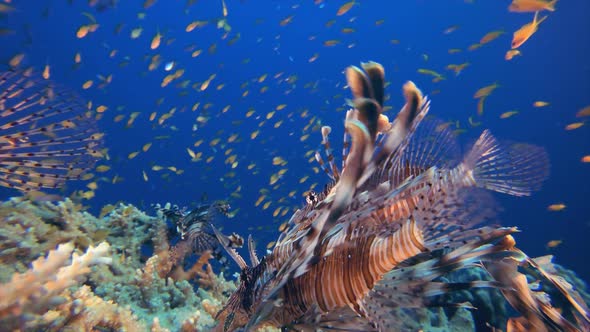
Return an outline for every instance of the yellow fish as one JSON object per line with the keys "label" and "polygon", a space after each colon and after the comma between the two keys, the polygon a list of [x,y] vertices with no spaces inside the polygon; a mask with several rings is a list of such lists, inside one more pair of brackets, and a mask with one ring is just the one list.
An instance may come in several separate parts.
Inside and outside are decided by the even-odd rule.
{"label": "yellow fish", "polygon": [[562,240],[552,240],[548,242],[546,246],[548,248],[546,249],[553,248],[554,248],[558,246],[562,243]]}
{"label": "yellow fish", "polygon": [[547,209],[550,211],[555,211],[553,212],[560,211],[566,208],[566,205],[562,203],[556,203],[558,204],[553,204],[549,205]]}
{"label": "yellow fish", "polygon": [[550,1],[538,0],[513,0],[508,9],[511,12],[517,12],[521,13],[528,12],[535,12],[544,10],[551,11],[555,11],[555,5],[557,0]]}
{"label": "yellow fish", "polygon": [[538,29],[539,25],[548,17],[546,16],[538,20],[538,12],[534,12],[536,13],[532,22],[526,24],[516,31],[514,32],[511,47],[512,49],[516,49],[526,42]]}
{"label": "yellow fish", "polygon": [[549,102],[541,101],[535,101],[533,104],[534,107],[544,107],[549,105]]}
{"label": "yellow fish", "polygon": [[505,60],[509,61],[513,59],[515,56],[520,55],[521,55],[521,52],[518,50],[510,50],[508,51],[507,51],[505,56]]}
{"label": "yellow fish", "polygon": [[564,128],[567,130],[574,130],[579,128],[583,126],[585,124],[582,122],[576,122],[574,123],[569,124]]}
{"label": "yellow fish", "polygon": [[475,93],[473,98],[477,99],[482,97],[486,97],[490,95],[494,90],[500,86],[497,82],[479,89],[476,93]]}
{"label": "yellow fish", "polygon": [[585,107],[576,113],[576,117],[583,117],[590,116],[590,106],[587,106]]}

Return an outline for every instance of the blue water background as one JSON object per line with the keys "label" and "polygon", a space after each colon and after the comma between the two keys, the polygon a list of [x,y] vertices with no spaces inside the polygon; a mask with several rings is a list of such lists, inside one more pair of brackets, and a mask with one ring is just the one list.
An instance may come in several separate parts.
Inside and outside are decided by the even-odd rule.
{"label": "blue water background", "polygon": [[[229,13],[226,20],[232,29],[227,38],[222,40],[224,32],[215,25],[222,16],[221,0],[201,0],[190,6],[184,1],[160,0],[145,11],[141,1],[123,1],[101,12],[82,1],[12,1],[17,10],[0,19],[0,26],[15,30],[15,35],[0,36],[0,62],[4,65],[17,53],[26,53],[22,66],[51,67],[51,79],[78,92],[83,99],[109,107],[99,124],[105,134],[110,160],[99,162],[111,166],[111,170],[103,174],[95,198],[85,202],[95,214],[106,204],[120,202],[133,203],[149,212],[151,203],[171,202],[189,206],[200,202],[204,193],[210,199],[229,199],[237,215],[223,223],[224,229],[252,235],[259,241],[259,251],[278,236],[277,227],[291,215],[272,217],[277,206],[293,209],[305,203],[302,194],[314,182],[320,190],[327,181],[326,175],[314,173],[305,152],[317,148],[321,138],[317,123],[333,125],[332,141],[338,157],[340,151],[345,98],[351,98],[345,87],[343,69],[370,60],[382,63],[386,70],[391,118],[403,104],[401,85],[411,79],[432,99],[432,113],[445,122],[459,120],[468,131],[458,137],[463,145],[474,140],[487,127],[499,138],[530,143],[544,147],[551,157],[551,174],[542,191],[527,199],[495,195],[505,210],[499,216],[503,225],[517,226],[523,231],[516,236],[519,246],[532,256],[555,254],[557,262],[577,271],[585,280],[590,280],[590,265],[586,264],[590,246],[590,164],[579,161],[590,152],[590,125],[568,132],[563,127],[578,120],[575,112],[590,104],[590,2],[583,0],[557,2],[557,11],[551,13],[535,35],[521,47],[522,56],[505,62],[513,31],[532,20],[533,14],[508,13],[508,1],[361,1],[343,16],[335,16],[343,1],[328,1],[316,6],[312,1],[244,1],[226,0]],[[477,117],[474,94],[479,88],[497,82],[501,85],[485,102],[484,116]],[[160,85],[167,73],[163,64],[172,61],[185,71],[183,77],[163,89]],[[101,26],[82,40],[75,37],[76,29],[90,20],[81,12],[93,14]],[[507,33],[473,52],[466,49],[490,31],[500,29]],[[161,126],[147,119],[154,110],[159,116],[176,106],[176,113]],[[416,73],[420,67],[441,72],[447,79],[434,84],[432,77]],[[267,201],[272,201],[267,210],[254,206],[263,187],[269,190]],[[445,69],[446,64],[471,63],[459,76]],[[196,91],[191,84],[205,81],[212,74],[217,74],[206,91]],[[180,176],[168,171],[151,171],[153,165],[172,166],[185,171]],[[185,27],[194,20],[210,20],[210,24],[187,33]],[[150,57],[160,53],[163,62],[156,71],[148,71]],[[129,161],[127,155],[152,141],[152,148]],[[275,186],[269,184],[269,177],[283,167],[288,169]],[[163,44],[155,51],[149,47],[152,38],[160,30]],[[113,75],[112,83],[98,90],[98,76]],[[192,163],[186,149],[204,153],[202,161]],[[281,103],[288,105],[259,127],[260,122]],[[130,129],[124,126],[131,112],[142,112]],[[547,211],[548,204],[566,203],[567,209],[557,212]],[[209,121],[192,131],[197,115],[209,116]],[[520,113],[510,119],[499,119],[501,113],[517,109]],[[237,153],[238,166],[234,169],[224,160]],[[130,39],[131,29],[144,27],[139,39]],[[550,101],[549,107],[535,108],[531,105],[537,100]],[[469,128],[468,116],[484,123],[479,127]],[[563,240],[560,246],[549,250],[545,245],[552,240]],[[289,163],[284,167],[272,165],[278,155]],[[96,82],[91,89],[83,90],[81,85],[90,78]],[[336,39],[341,42],[333,47],[322,46],[324,41]],[[315,130],[302,131],[314,115]],[[74,55],[81,52],[82,64],[74,68]],[[85,185],[69,183],[66,194]],[[191,80],[187,89],[177,88],[177,82]],[[452,24],[460,27],[451,34],[442,33]],[[116,123],[112,120],[119,114],[128,114],[123,121]],[[293,14],[292,22],[282,27],[280,22]],[[237,132],[239,139],[229,144],[226,139]],[[3,199],[16,193],[2,188]],[[464,50],[456,55],[447,53],[452,47]],[[253,141],[249,136],[257,128],[261,133]],[[227,43],[239,33],[241,38],[231,46]],[[218,45],[215,54],[207,52],[212,43]],[[202,48],[202,54],[192,59],[191,52]],[[349,35],[341,32],[343,27],[357,30]],[[256,111],[251,118],[244,116],[251,107]],[[221,137],[219,145],[211,147],[209,142]],[[201,103],[196,113],[190,110],[197,101]],[[193,147],[194,141],[204,139],[202,146]],[[114,33],[116,25],[124,24],[119,34]],[[320,55],[315,62],[307,61],[316,53]],[[256,81],[264,74],[269,74],[263,83]],[[229,196],[241,186],[240,196]],[[279,128],[272,127],[279,119],[284,121]],[[301,143],[302,134],[310,134],[310,138]],[[310,178],[302,184],[298,182],[305,174]],[[203,108],[208,102],[214,104],[204,113]],[[154,139],[160,135],[170,135],[169,139]],[[112,185],[114,175],[123,180]],[[147,182],[143,180],[142,170],[150,177]],[[291,190],[298,190],[295,196],[287,197]],[[329,20],[336,20],[330,28],[325,25]],[[226,113],[221,112],[226,105],[232,105]],[[246,168],[251,163],[257,164],[251,171]],[[210,164],[203,159],[216,156]],[[145,19],[138,18],[138,13],[145,13]],[[184,50],[194,43],[194,50]],[[259,92],[264,85],[269,91]]]}

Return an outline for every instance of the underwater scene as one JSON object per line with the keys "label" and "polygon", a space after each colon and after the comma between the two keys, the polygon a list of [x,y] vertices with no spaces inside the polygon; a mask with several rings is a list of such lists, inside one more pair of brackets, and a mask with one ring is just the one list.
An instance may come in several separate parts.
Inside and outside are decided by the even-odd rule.
{"label": "underwater scene", "polygon": [[589,0],[412,0],[408,1],[288,0],[0,0],[0,331],[590,331],[590,264],[590,204],[590,20]]}

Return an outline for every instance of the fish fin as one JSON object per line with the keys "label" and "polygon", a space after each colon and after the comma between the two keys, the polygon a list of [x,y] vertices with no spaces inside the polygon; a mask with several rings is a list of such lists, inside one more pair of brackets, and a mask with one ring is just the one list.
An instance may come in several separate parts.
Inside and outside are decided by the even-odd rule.
{"label": "fish fin", "polygon": [[[346,164],[346,160],[350,151],[350,146],[351,142],[350,141],[350,137],[345,130],[343,136],[342,158],[342,163],[341,168],[343,169],[344,168]],[[347,119],[351,116],[352,112],[352,110],[348,110],[346,114],[346,119]]]}
{"label": "fish fin", "polygon": [[538,27],[544,20],[548,18],[548,15],[547,15],[543,17],[536,22],[536,28],[538,28]]}
{"label": "fish fin", "polygon": [[93,167],[97,159],[102,157],[102,133],[97,132],[96,122],[91,113],[77,95],[50,82],[36,77],[30,72],[8,71],[0,74],[0,185],[17,189],[24,192],[46,188],[60,188],[67,180],[78,179]]}
{"label": "fish fin", "polygon": [[254,240],[253,240],[251,233],[248,237],[248,249],[252,266],[256,266],[261,263],[256,253]]}
{"label": "fish fin", "polygon": [[[519,265],[526,260],[526,255],[522,254],[523,258],[512,260],[499,260],[495,262],[487,262],[486,269],[493,278],[506,285],[508,287],[500,290],[510,305],[517,311],[522,314],[524,319],[521,323],[526,322],[526,326],[529,330],[540,331],[556,330],[571,331],[576,331],[568,321],[564,320],[560,313],[553,307],[547,294],[543,292],[533,291],[527,280],[527,276],[519,271]],[[518,323],[517,321],[511,323]]]}
{"label": "fish fin", "polygon": [[547,4],[546,9],[547,10],[552,12],[555,11],[555,6],[558,0],[553,0],[551,1]]}
{"label": "fish fin", "polygon": [[[436,301],[436,296],[454,291],[476,288],[492,288],[503,287],[500,283],[493,281],[484,281],[480,280],[469,282],[451,283],[436,281],[434,280],[453,271],[469,267],[481,267],[479,261],[491,261],[518,258],[519,253],[507,250],[504,239],[515,229],[507,228],[499,228],[494,232],[482,234],[481,238],[469,241],[463,246],[444,254],[436,256],[437,252],[431,253],[425,253],[413,259],[417,261],[410,266],[403,264],[386,274],[362,300],[362,306],[366,315],[376,326],[380,330],[407,330],[406,324],[412,324],[403,319],[403,315],[408,309],[417,311],[434,306],[448,305],[448,303],[440,303]],[[471,305],[464,303],[455,303],[455,305],[466,307]],[[422,256],[422,261],[417,260]]]}
{"label": "fish fin", "polygon": [[403,93],[406,100],[405,104],[398,114],[391,127],[387,133],[387,137],[384,142],[380,154],[385,158],[398,151],[402,151],[400,147],[406,138],[414,132],[423,118],[425,117],[429,110],[430,103],[428,98],[424,97],[422,93],[413,82],[409,81],[403,86]]}
{"label": "fish fin", "polygon": [[445,189],[441,189],[433,202],[417,203],[417,209],[413,214],[424,240],[424,246],[429,250],[435,250],[445,248],[454,248],[463,245],[466,241],[480,237],[482,232],[494,232],[493,227],[475,228],[479,225],[491,225],[497,213],[497,205],[488,192],[480,189],[468,189],[456,191]]}
{"label": "fish fin", "polygon": [[[268,291],[263,298],[259,307],[247,324],[246,329],[254,327],[272,310],[273,302],[279,291],[288,281],[305,273],[321,259],[320,252],[322,241],[332,230],[353,199],[362,177],[365,172],[371,173],[374,167],[370,171],[367,167],[375,161],[371,159],[374,149],[374,142],[371,138],[371,133],[368,127],[372,123],[377,123],[375,119],[380,114],[380,107],[375,103],[358,103],[355,99],[355,105],[367,108],[363,110],[355,110],[347,114],[347,120],[345,124],[345,130],[351,137],[351,146],[338,182],[333,189],[334,195],[327,201],[305,233],[293,243],[294,252],[276,274],[273,284],[268,286]],[[372,96],[371,87],[366,75],[357,67],[349,67],[346,72],[352,92],[356,99],[366,96]],[[411,124],[416,112],[409,114],[405,114],[403,126],[406,122]]]}
{"label": "fish fin", "polygon": [[[370,127],[377,131],[377,118],[381,111],[381,107],[374,100],[369,103],[355,101],[355,105],[365,109],[351,111],[347,116],[345,129],[351,137],[352,144],[339,180],[332,190],[334,194],[324,201],[325,206],[317,211],[317,216],[302,236],[292,243],[294,252],[284,263],[275,276],[272,285],[270,285],[257,310],[252,316],[246,327],[247,330],[255,326],[271,312],[274,305],[273,301],[278,295],[280,289],[290,280],[304,274],[321,259],[321,245],[326,236],[331,234],[339,219],[349,206],[362,183],[370,177],[380,162],[398,147],[408,133],[414,130],[418,123],[428,111],[428,103],[422,96],[421,92],[411,81],[404,85],[404,93],[407,103],[398,114],[389,136],[380,153],[381,157],[374,157],[374,141]],[[347,70],[347,78],[355,99],[374,97],[367,77],[360,69],[350,66]]]}
{"label": "fish fin", "polygon": [[[331,127],[327,126],[322,126],[321,131],[322,137],[321,148],[318,149],[315,154],[315,158],[318,163],[322,169],[332,180],[337,181],[340,176],[340,171],[334,162],[334,158],[333,151],[330,145],[329,136],[331,132]],[[328,163],[327,167],[324,160],[321,155],[321,150],[323,150]]]}
{"label": "fish fin", "polygon": [[390,162],[392,166],[385,168],[389,170],[389,180],[394,188],[410,176],[416,176],[433,166],[440,168],[450,168],[456,166],[460,160],[459,148],[455,136],[445,123],[432,118],[428,118],[423,120],[413,135],[409,136],[404,144],[408,145],[403,152]]}
{"label": "fish fin", "polygon": [[361,64],[361,66],[366,73],[371,84],[374,99],[379,105],[382,109],[384,102],[384,75],[385,75],[383,66],[381,64],[371,61]]}
{"label": "fish fin", "polygon": [[229,241],[227,237],[228,236],[223,235],[214,225],[210,224],[211,228],[212,228],[217,239],[221,245],[225,250],[241,269],[243,269],[247,267],[247,265],[245,261],[237,252],[234,248],[229,247]]}
{"label": "fish fin", "polygon": [[462,164],[467,172],[471,172],[477,186],[498,192],[516,196],[530,196],[534,191],[539,190],[543,182],[549,176],[549,161],[547,153],[543,148],[528,144],[519,143],[506,146],[498,142],[489,131],[485,130],[465,158]]}
{"label": "fish fin", "polygon": [[360,332],[364,331],[373,332],[377,331],[373,325],[364,317],[360,316],[349,307],[343,307],[332,310],[323,314],[317,305],[313,305],[304,315],[289,325],[287,331],[291,330],[296,331],[322,331],[345,332]]}
{"label": "fish fin", "polygon": [[363,70],[355,66],[349,66],[345,72],[347,82],[350,89],[353,95],[353,99],[362,98],[373,98],[373,93],[370,80],[369,79]]}
{"label": "fish fin", "polygon": [[545,280],[546,284],[542,289],[547,289],[548,285],[557,290],[560,296],[564,297],[565,301],[558,301],[561,303],[569,303],[567,310],[573,314],[567,316],[574,316],[580,325],[590,328],[590,310],[582,297],[571,283],[570,284],[567,280],[560,276],[556,266],[552,261],[552,256],[547,256],[532,258],[527,257],[525,262],[528,266],[528,270],[533,274],[539,277],[540,280]]}
{"label": "fish fin", "polygon": [[320,149],[317,149],[315,153],[315,157],[316,161],[321,169],[323,170],[325,174],[327,174],[330,179],[334,181],[335,180],[334,176],[328,167],[327,167],[325,162],[322,156],[321,157]]}
{"label": "fish fin", "polygon": [[358,118],[367,128],[370,138],[373,143],[376,139],[378,127],[378,119],[382,109],[376,100],[367,98],[355,98],[354,103],[355,109],[359,111],[357,114]]}

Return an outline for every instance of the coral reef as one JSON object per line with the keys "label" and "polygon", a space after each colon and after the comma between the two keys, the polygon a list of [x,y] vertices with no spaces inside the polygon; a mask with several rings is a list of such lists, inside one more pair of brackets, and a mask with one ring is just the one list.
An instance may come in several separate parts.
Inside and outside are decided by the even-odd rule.
{"label": "coral reef", "polygon": [[201,331],[210,329],[214,324],[213,318],[235,286],[234,282],[226,280],[223,274],[216,275],[209,261],[212,253],[206,252],[188,269],[172,264],[166,223],[159,217],[149,216],[131,205],[106,206],[100,219],[84,211],[82,206],[69,199],[58,202],[37,202],[22,198],[12,198],[0,205],[0,267],[0,331],[60,330],[148,331]]}
{"label": "coral reef", "polygon": [[[39,202],[21,198],[13,198],[0,204],[0,281],[0,331],[91,331],[207,331],[215,326],[214,316],[223,308],[228,297],[236,288],[236,281],[225,279],[224,272],[216,273],[210,261],[215,258],[211,251],[206,251],[196,258],[180,265],[174,257],[176,248],[184,244],[180,241],[171,246],[167,226],[161,216],[149,216],[132,205],[106,206],[98,218],[84,211],[82,206],[69,199],[58,202]],[[407,310],[399,309],[408,329],[433,331],[470,330],[492,326],[506,326],[508,315],[504,299],[497,289],[476,289],[442,296],[453,296],[452,303],[462,303],[464,307]],[[585,302],[589,299],[584,283],[572,272],[552,263],[550,256],[537,259],[570,284],[578,291]],[[444,278],[443,282],[468,282],[474,280],[489,280],[487,272],[479,266],[455,272]],[[543,290],[554,295],[556,291],[545,285]],[[263,331],[277,331],[267,326]],[[533,282],[538,276],[528,275]],[[470,311],[470,305],[479,309]]]}
{"label": "coral reef", "polygon": [[[20,326],[26,329],[43,327],[44,328],[55,323],[54,313],[50,311],[56,307],[63,307],[65,298],[63,292],[74,285],[79,284],[90,271],[90,266],[98,264],[109,264],[113,261],[108,255],[109,243],[103,242],[97,247],[90,246],[84,254],[80,255],[73,253],[74,247],[71,243],[59,245],[56,250],[51,250],[46,257],[41,257],[34,261],[30,270],[23,273],[15,273],[10,281],[0,286],[0,318],[2,327],[10,331]],[[80,304],[76,301],[65,302],[75,307]],[[73,314],[78,311],[72,310]]]}

